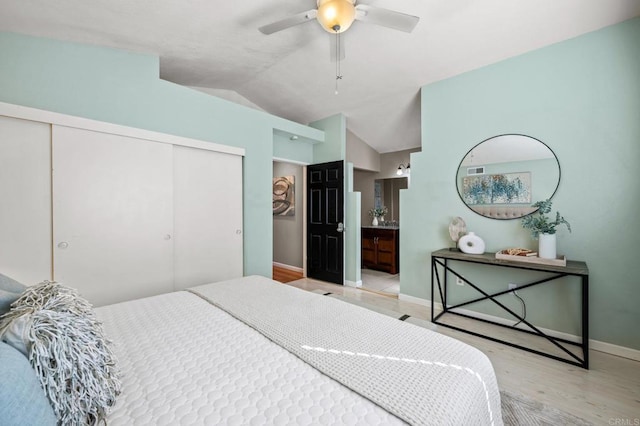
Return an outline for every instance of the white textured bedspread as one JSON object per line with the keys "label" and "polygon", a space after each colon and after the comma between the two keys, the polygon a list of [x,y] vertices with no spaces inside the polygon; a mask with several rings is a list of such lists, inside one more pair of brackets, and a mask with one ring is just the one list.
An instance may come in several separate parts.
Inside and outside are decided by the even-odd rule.
{"label": "white textured bedspread", "polygon": [[236,317],[325,374],[371,400],[410,424],[455,425],[487,425],[502,424],[499,390],[491,363],[485,355],[473,347],[443,335],[381,315],[363,308],[284,285],[262,277],[255,276],[196,287],[191,290]]}
{"label": "white textured bedspread", "polygon": [[114,350],[122,376],[122,392],[108,418],[108,426],[161,425],[389,425],[404,424],[391,414],[344,386],[329,378],[236,319],[193,294],[186,292],[177,292],[98,308],[95,312],[104,324],[106,334],[115,344]]}
{"label": "white textured bedspread", "polygon": [[98,308],[96,312],[110,338],[122,372],[123,391],[108,419],[109,425],[194,425],[198,424],[277,425],[324,425],[345,424],[390,425],[403,423],[439,425],[501,425],[500,398],[492,365],[481,352],[456,340],[341,301],[296,289],[261,277],[248,277],[197,287],[188,292],[179,292]]}

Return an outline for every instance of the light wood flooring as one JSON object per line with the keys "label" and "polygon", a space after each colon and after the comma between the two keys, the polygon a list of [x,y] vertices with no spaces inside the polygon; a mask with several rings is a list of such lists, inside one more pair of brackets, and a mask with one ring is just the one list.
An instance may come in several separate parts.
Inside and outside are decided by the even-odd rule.
{"label": "light wood flooring", "polygon": [[299,280],[299,279],[303,278],[303,273],[284,268],[274,265],[273,266],[272,271],[273,275],[273,279],[282,283],[287,283],[291,281]]}
{"label": "light wood flooring", "polygon": [[[489,357],[495,369],[500,388],[513,393],[517,393],[565,411],[599,425],[640,425],[640,362],[590,350],[590,371],[477,337],[442,327],[436,327],[435,331],[458,339],[479,349]],[[318,289],[358,300],[367,304],[430,321],[430,309],[427,307],[353,288],[326,283],[305,278],[286,284],[310,291]],[[503,333],[514,333],[506,329]],[[506,336],[497,336],[506,340]],[[531,339],[540,339],[532,335]],[[517,333],[521,339],[522,333]]]}

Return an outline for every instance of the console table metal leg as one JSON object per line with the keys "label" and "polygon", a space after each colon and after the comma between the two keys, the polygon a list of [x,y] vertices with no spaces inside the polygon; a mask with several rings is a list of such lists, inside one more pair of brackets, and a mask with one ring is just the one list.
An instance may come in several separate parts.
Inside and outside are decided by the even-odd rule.
{"label": "console table metal leg", "polygon": [[588,284],[589,279],[586,275],[582,277],[582,343],[584,366],[585,369],[589,369],[589,317],[588,313],[589,309]]}
{"label": "console table metal leg", "polygon": [[433,323],[435,315],[434,310],[434,300],[435,294],[434,296],[435,280],[435,276],[436,262],[435,258],[432,257],[431,262],[431,320]]}
{"label": "console table metal leg", "polygon": [[447,259],[444,259],[444,268],[443,272],[444,278],[444,283],[443,296],[441,301],[442,303],[442,308],[443,312],[446,312],[448,307],[447,302],[447,296],[448,278],[447,280],[448,272],[448,263]]}
{"label": "console table metal leg", "polygon": [[[436,323],[437,319],[446,313],[446,297],[444,292],[443,294],[443,283],[446,291],[446,284],[447,286],[446,276],[447,270],[443,269],[442,274],[443,272],[444,276],[441,280],[440,275],[438,268],[438,265],[446,269],[446,264],[442,260],[438,260],[438,258],[432,257],[432,284],[431,293],[432,297],[431,301],[432,315],[432,322]],[[435,287],[437,283],[438,289],[438,294],[443,305],[443,310],[439,314],[435,315]]]}

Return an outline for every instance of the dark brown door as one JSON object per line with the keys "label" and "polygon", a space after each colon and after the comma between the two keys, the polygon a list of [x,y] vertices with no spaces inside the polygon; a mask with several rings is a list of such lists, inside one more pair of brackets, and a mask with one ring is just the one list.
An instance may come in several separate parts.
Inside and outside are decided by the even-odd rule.
{"label": "dark brown door", "polygon": [[344,193],[344,169],[343,161],[332,162],[307,166],[307,277],[343,285],[344,252],[343,239]]}

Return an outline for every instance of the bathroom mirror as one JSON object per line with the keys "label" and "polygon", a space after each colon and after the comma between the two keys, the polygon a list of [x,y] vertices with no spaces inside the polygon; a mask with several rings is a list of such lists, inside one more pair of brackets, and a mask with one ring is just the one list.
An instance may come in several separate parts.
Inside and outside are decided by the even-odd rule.
{"label": "bathroom mirror", "polygon": [[457,171],[456,182],[458,193],[461,199],[472,211],[485,217],[496,219],[516,219],[527,215],[536,210],[530,206],[535,202],[551,198],[557,190],[560,180],[560,165],[555,153],[545,144],[539,140],[529,136],[516,134],[506,134],[497,136],[484,140],[472,148],[461,161]]}
{"label": "bathroom mirror", "polygon": [[386,206],[388,210],[388,213],[385,217],[385,221],[388,222],[399,221],[400,217],[400,210],[399,195],[401,190],[408,188],[408,177],[399,177],[395,178],[376,179],[374,183],[374,207]]}

